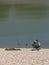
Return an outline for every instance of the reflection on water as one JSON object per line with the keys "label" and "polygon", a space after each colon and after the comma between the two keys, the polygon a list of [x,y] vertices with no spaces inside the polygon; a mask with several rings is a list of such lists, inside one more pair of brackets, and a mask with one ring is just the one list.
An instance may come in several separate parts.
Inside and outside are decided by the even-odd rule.
{"label": "reflection on water", "polygon": [[38,6],[29,5],[19,4],[21,5],[16,4],[18,5],[0,5],[0,47],[19,47],[17,46],[22,47],[28,47],[26,46],[31,47],[31,45],[33,41],[33,40],[37,39],[37,38],[43,42],[43,45],[44,43],[46,47],[46,42],[48,45],[49,41],[48,42],[49,38],[49,35],[48,37],[49,33],[49,28],[48,30],[49,26],[49,8],[45,6],[40,6],[42,5]]}
{"label": "reflection on water", "polygon": [[4,5],[0,4],[0,20],[3,20],[8,17],[9,5]]}
{"label": "reflection on water", "polygon": [[21,4],[23,5],[19,4],[21,5],[15,5],[15,7],[16,15],[22,17],[20,16],[25,17],[23,16],[27,17],[26,16],[28,17],[29,16],[33,18],[42,18],[48,15],[49,11],[48,10],[49,8],[45,6],[39,5],[40,6],[33,5],[29,5]]}
{"label": "reflection on water", "polygon": [[48,12],[49,8],[49,7],[43,6],[42,5],[38,6],[31,5],[23,4],[12,5],[8,5],[0,4],[0,19],[3,19],[8,18],[8,15],[11,7],[12,9],[12,6],[15,11],[16,18],[17,17],[23,17],[36,18],[42,18],[48,16],[49,10]]}

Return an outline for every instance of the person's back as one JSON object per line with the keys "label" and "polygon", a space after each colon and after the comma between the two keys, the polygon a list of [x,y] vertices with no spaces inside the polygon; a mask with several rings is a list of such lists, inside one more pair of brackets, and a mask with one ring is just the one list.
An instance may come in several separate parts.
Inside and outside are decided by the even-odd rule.
{"label": "person's back", "polygon": [[37,50],[40,46],[40,42],[37,40],[35,40],[32,45],[34,49],[35,47]]}

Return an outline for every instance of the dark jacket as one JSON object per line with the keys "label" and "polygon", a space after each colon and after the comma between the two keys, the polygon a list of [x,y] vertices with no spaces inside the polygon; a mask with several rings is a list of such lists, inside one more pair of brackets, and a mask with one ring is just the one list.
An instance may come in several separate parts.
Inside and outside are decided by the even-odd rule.
{"label": "dark jacket", "polygon": [[39,48],[40,47],[40,43],[38,42],[33,42],[32,46],[34,47],[32,48]]}

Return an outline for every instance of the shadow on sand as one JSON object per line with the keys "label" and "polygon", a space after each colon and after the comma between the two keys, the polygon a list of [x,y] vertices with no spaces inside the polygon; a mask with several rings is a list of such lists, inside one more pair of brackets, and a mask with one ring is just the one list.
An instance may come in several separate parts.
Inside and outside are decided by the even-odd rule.
{"label": "shadow on sand", "polygon": [[42,48],[34,48],[30,50],[32,51],[36,51],[37,50],[38,51]]}
{"label": "shadow on sand", "polygon": [[16,51],[14,50],[19,51],[22,49],[18,48],[16,49],[14,48],[5,48],[5,50],[10,51],[14,51],[12,50]]}

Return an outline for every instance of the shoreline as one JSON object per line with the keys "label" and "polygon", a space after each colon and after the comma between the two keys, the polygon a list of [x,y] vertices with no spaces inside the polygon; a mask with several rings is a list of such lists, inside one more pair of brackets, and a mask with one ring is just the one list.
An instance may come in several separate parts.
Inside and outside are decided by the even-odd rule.
{"label": "shoreline", "polygon": [[38,50],[32,51],[32,48],[26,48],[28,49],[24,48],[20,48],[21,50],[16,51],[12,50],[14,51],[8,51],[4,49],[6,48],[0,48],[0,65],[49,65],[49,49],[39,49],[41,50],[37,51]]}

